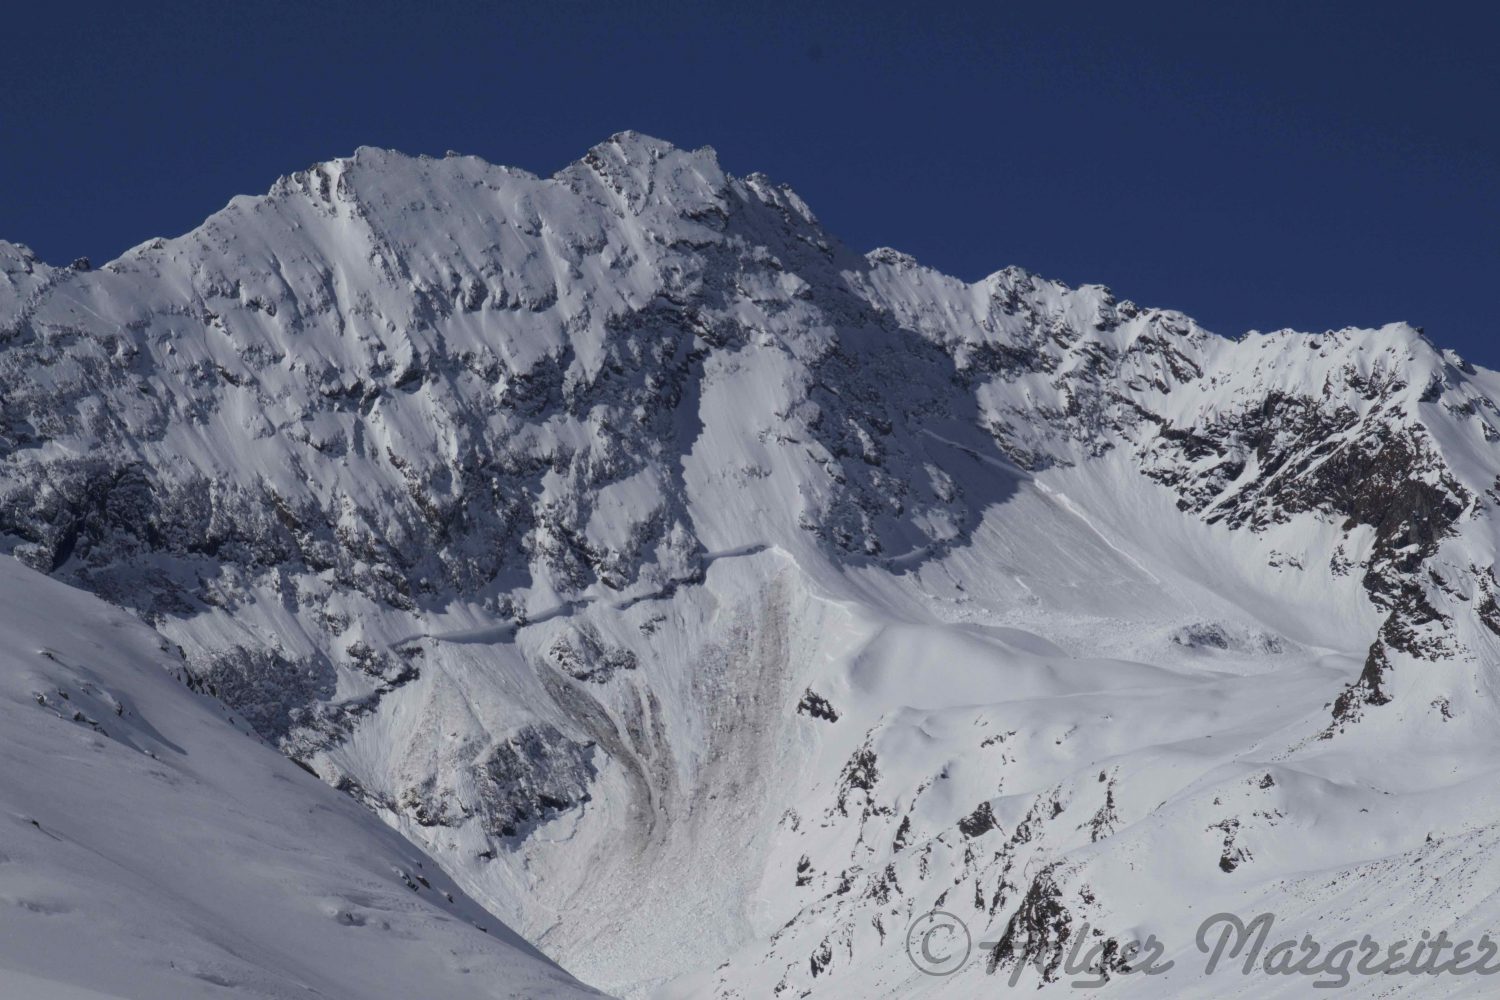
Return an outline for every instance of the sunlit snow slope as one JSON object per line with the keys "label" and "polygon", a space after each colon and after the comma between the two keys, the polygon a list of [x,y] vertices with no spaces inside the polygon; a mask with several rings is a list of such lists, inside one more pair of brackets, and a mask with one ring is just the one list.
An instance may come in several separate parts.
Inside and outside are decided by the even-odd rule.
{"label": "sunlit snow slope", "polygon": [[179,683],[180,657],[127,613],[0,557],[0,741],[0,996],[12,1000],[145,1000],[234,997],[361,1000],[595,997],[463,894],[433,861],[353,802],[323,785],[267,746],[218,703]]}
{"label": "sunlit snow slope", "polygon": [[[1306,995],[1306,980],[1195,977],[1194,931],[1208,912],[1276,910],[1288,936],[1412,938],[1438,929],[1475,936],[1496,926],[1497,713],[1500,378],[1437,348],[1413,327],[1215,337],[1184,316],[1009,268],[967,284],[888,249],[859,255],[828,234],[796,194],[762,176],[730,177],[712,154],[622,132],[549,178],[460,156],[435,159],[370,149],[284,177],[264,196],[238,198],[189,235],[148,242],[101,268],[51,268],[22,247],[0,243],[0,540],[25,564],[127,607],[183,651],[185,675],[267,739],[427,850],[470,895],[583,980],[627,997],[979,996],[1023,962],[1027,987],[1067,982],[1047,958],[1082,935],[1120,943],[1155,933],[1181,960],[1170,976],[1143,980],[1112,964],[1106,993],[1149,996]],[[983,947],[950,979],[920,975],[904,949],[908,923],[937,905],[962,917]],[[1353,983],[1355,995],[1478,989],[1471,980],[1402,978]]]}

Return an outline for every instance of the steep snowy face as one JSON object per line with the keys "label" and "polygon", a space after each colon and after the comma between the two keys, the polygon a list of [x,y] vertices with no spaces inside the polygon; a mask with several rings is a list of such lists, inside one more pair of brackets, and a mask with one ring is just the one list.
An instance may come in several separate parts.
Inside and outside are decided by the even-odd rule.
{"label": "steep snowy face", "polygon": [[[367,149],[280,180],[266,197],[239,198],[186,237],[151,242],[100,268],[53,268],[0,243],[0,539],[23,562],[132,608],[185,652],[185,673],[288,753],[422,844],[476,897],[588,981],[632,995],[870,995],[984,988],[983,967],[941,982],[915,972],[900,940],[914,915],[959,902],[993,969],[1031,960],[1088,925],[1112,940],[1154,930],[1192,946],[1187,899],[1222,909],[1283,906],[1310,927],[1334,909],[1375,930],[1431,913],[1453,923],[1485,917],[1479,878],[1440,905],[1420,902],[1411,852],[1478,850],[1497,816],[1488,786],[1496,720],[1487,663],[1500,649],[1494,561],[1500,380],[1432,347],[1413,328],[1216,338],[1184,316],[1008,269],[970,285],[888,250],[853,254],[784,186],[724,174],[714,156],[623,132],[549,179],[459,156],[435,160]],[[1349,872],[1377,881],[1385,908],[1335,902]]]}
{"label": "steep snowy face", "polygon": [[6,662],[0,697],[6,763],[0,788],[0,995],[29,998],[263,997],[396,998],[577,998],[601,996],[577,983],[465,896],[432,860],[355,804],[294,767],[217,701],[189,692],[173,675],[183,669],[178,653],[125,612],[5,559],[0,559],[0,653]]}
{"label": "steep snowy face", "polygon": [[[1494,490],[1499,411],[1494,377],[1434,348],[1418,331],[1399,323],[1375,331],[1251,334],[1235,343],[1211,337],[1179,314],[1141,309],[1098,288],[1069,289],[1011,269],[971,287],[922,269],[907,257],[878,251],[874,297],[907,324],[944,344],[975,389],[984,424],[1010,458],[1030,468],[1086,460],[1123,446],[1140,472],[1178,494],[1177,507],[1208,522],[1260,532],[1306,514],[1337,527],[1340,536],[1329,563],[1340,577],[1356,571],[1372,605],[1388,614],[1358,683],[1340,698],[1333,714],[1337,723],[1358,714],[1361,705],[1389,701],[1385,675],[1393,652],[1430,660],[1451,658],[1464,646],[1440,595],[1488,598],[1495,580],[1488,570],[1489,509],[1478,499]],[[1476,522],[1468,549],[1481,557],[1461,564],[1431,565],[1443,539],[1458,533],[1462,522]]]}
{"label": "steep snowy face", "polygon": [[[1357,574],[1372,604],[1388,614],[1358,685],[1340,698],[1333,715],[1340,722],[1357,715],[1362,704],[1390,701],[1387,672],[1392,654],[1430,660],[1451,659],[1468,646],[1459,636],[1467,624],[1482,622],[1466,604],[1489,593],[1494,582],[1488,556],[1495,468],[1496,410],[1493,378],[1435,350],[1411,328],[1399,325],[1368,332],[1345,331],[1312,337],[1287,333],[1246,339],[1212,378],[1197,385],[1196,421],[1179,417],[1163,428],[1153,456],[1164,462],[1145,471],[1182,493],[1181,506],[1209,521],[1260,530],[1311,513],[1333,522],[1344,535],[1332,558],[1335,572]],[[1465,535],[1440,558],[1444,540]]]}
{"label": "steep snowy face", "polygon": [[[788,528],[800,519],[844,551],[870,553],[955,530],[949,484],[888,474],[876,456],[916,452],[906,418],[917,410],[970,425],[971,404],[946,392],[947,359],[937,348],[888,328],[840,279],[841,258],[794,195],[758,179],[729,181],[708,152],[686,153],[636,135],[622,135],[549,181],[461,157],[435,161],[370,150],[280,181],[267,198],[241,198],[185,238],[150,243],[96,272],[44,270],[17,251],[3,375],[8,466],[3,526],[24,540],[16,555],[43,570],[59,571],[160,618],[234,608],[258,585],[285,592],[277,602],[355,601],[414,611],[444,607],[454,593],[480,598],[496,615],[532,614],[591,586],[653,593],[700,574],[706,544],[687,509],[684,458],[713,431],[699,399],[718,385],[739,440],[709,460],[747,478],[785,462],[801,499],[778,512]],[[343,653],[361,637],[356,626],[331,660],[322,622],[311,636],[284,639],[288,655],[248,652],[205,672],[265,730],[286,734],[285,691],[232,693],[272,671],[316,701],[330,698],[341,666],[396,684],[405,668]],[[917,376],[895,402],[881,398],[892,379]],[[307,570],[297,582],[267,578],[294,566]]]}

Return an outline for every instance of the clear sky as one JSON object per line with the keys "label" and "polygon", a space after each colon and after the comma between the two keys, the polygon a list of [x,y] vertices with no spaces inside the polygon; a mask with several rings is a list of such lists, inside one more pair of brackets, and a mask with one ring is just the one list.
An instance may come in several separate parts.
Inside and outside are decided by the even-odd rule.
{"label": "clear sky", "polygon": [[122,3],[12,3],[0,24],[0,237],[27,243],[52,263],[87,254],[98,263],[149,237],[185,232],[235,194],[265,191],[278,176],[368,144],[439,154],[451,148],[547,175],[613,132],[632,127],[686,146],[714,145],[731,173],[765,172],[796,187],[833,233],[860,250],[887,244],[968,279],[1013,263],[1071,283],[1101,282],[1139,303],[1180,308],[1222,334],[1287,326],[1313,330],[1407,319],[1478,362],[1500,366],[1500,171],[1500,8],[1493,4],[1189,3],[684,3],[268,2]]}

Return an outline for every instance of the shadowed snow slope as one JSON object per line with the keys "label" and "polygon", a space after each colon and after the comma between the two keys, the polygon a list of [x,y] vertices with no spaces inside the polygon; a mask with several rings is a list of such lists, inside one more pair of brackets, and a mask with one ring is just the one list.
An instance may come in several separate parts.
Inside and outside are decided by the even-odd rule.
{"label": "shadowed snow slope", "polygon": [[[1306,979],[1195,977],[1194,931],[1208,912],[1277,910],[1288,936],[1415,938],[1424,930],[1475,935],[1494,927],[1500,717],[1496,700],[1500,377],[1437,349],[1412,327],[1215,337],[1184,316],[1009,268],[967,284],[886,248],[861,255],[840,244],[787,187],[723,173],[714,154],[622,132],[549,179],[459,156],[435,159],[370,149],[282,178],[266,196],[238,198],[188,235],[146,243],[97,270],[50,268],[22,247],[0,243],[0,545],[31,567],[128,608],[183,654],[182,673],[266,739],[424,848],[469,895],[582,979],[628,997],[968,997],[999,986],[986,967],[1050,987],[1067,979],[1047,958],[1069,942],[1157,935],[1182,961],[1165,978],[1131,977],[1114,958],[1106,993],[1305,995]],[[982,947],[951,979],[919,975],[904,950],[908,923],[936,905],[961,915]],[[336,923],[347,901],[329,884],[313,925],[355,943],[384,937]],[[1463,990],[1468,980],[1400,978],[1358,981],[1355,992]],[[453,944],[427,950],[408,967],[450,975]],[[100,736],[27,705],[85,749]],[[185,896],[179,921],[215,928]],[[287,802],[317,791],[292,770]]]}
{"label": "shadowed snow slope", "polygon": [[294,766],[212,699],[190,692],[173,675],[181,659],[128,613],[37,574],[9,559],[0,559],[0,724],[6,765],[0,771],[0,997],[32,1000],[146,1000],[229,996],[358,1000],[429,998],[577,998],[595,996],[467,898],[428,857],[361,808]]}

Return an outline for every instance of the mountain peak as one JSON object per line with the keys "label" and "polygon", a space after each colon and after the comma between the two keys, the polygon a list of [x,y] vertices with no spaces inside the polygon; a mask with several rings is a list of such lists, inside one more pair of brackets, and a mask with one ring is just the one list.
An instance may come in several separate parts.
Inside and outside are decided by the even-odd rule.
{"label": "mountain peak", "polygon": [[[596,152],[606,149],[618,150],[631,160],[642,162],[660,159],[670,154],[682,151],[679,147],[669,141],[631,129],[627,129],[615,133],[591,148],[591,152]],[[706,153],[708,157],[716,160],[716,152],[710,147],[704,146],[698,152]]]}
{"label": "mountain peak", "polygon": [[708,146],[689,151],[662,140],[633,131],[623,131],[592,147],[582,159],[559,172],[555,178],[580,190],[586,190],[595,183],[601,184],[633,214],[638,214],[651,205],[670,205],[692,211],[694,207],[721,206],[730,180],[719,164],[716,151]]}

